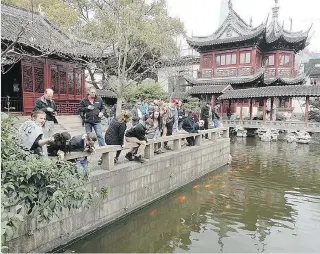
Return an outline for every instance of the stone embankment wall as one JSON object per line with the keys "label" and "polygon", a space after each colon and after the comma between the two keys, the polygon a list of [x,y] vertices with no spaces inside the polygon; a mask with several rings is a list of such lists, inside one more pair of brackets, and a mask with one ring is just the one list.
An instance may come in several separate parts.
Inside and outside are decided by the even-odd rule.
{"label": "stone embankment wall", "polygon": [[198,178],[228,163],[230,151],[230,139],[227,137],[203,142],[200,146],[190,147],[186,148],[180,151],[173,151],[157,156],[143,164],[130,162],[118,165],[112,170],[98,170],[93,172],[88,186],[98,191],[105,186],[108,186],[108,195],[104,198],[101,197],[90,209],[82,210],[65,211],[59,218],[55,218],[49,223],[40,223],[33,219],[29,219],[24,222],[14,236],[6,244],[9,248],[9,252],[42,252],[49,251],[73,240],[108,223],[112,222],[154,201],[167,194],[176,190]]}

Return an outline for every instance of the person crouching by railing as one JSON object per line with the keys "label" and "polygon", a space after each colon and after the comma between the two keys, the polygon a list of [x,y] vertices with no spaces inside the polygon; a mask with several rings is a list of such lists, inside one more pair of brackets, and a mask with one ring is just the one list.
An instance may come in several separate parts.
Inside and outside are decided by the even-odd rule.
{"label": "person crouching by railing", "polygon": [[153,120],[149,118],[150,119],[146,119],[145,126],[143,124],[139,123],[138,124],[134,126],[126,132],[125,136],[128,143],[135,143],[139,145],[139,146],[140,147],[131,149],[131,151],[126,154],[124,157],[130,161],[134,160],[142,163],[146,161],[143,158],[146,145],[147,142],[146,131],[153,127]]}
{"label": "person crouching by railing", "polygon": [[[21,125],[18,130],[17,137],[21,146],[25,149],[35,154],[40,155],[46,155],[48,154],[43,154],[43,150],[42,147],[54,141],[52,137],[44,139],[43,138],[43,127],[46,121],[46,113],[42,111],[36,111],[31,114],[31,120],[28,120]],[[47,150],[46,148],[45,151]]]}
{"label": "person crouching by railing", "polygon": [[[131,114],[128,112],[123,112],[118,116],[116,117],[114,121],[112,121],[108,129],[105,134],[105,141],[107,145],[120,145],[123,149],[124,147],[124,137],[127,125],[127,124],[131,119]],[[121,152],[121,150],[117,151],[116,156],[114,159],[114,163],[117,163]]]}
{"label": "person crouching by railing", "polygon": [[54,141],[47,146],[48,155],[51,156],[58,156],[59,159],[63,159],[65,154],[66,154],[70,152],[70,143],[71,137],[70,133],[66,132],[61,132],[63,133],[56,133],[53,135]]}
{"label": "person crouching by railing", "polygon": [[[97,138],[96,134],[92,132],[88,132],[88,133],[81,135],[77,135],[71,138],[69,146],[70,146],[70,152],[80,152],[87,151],[90,153],[94,153],[95,149],[94,145],[97,140]],[[71,161],[75,162],[77,166],[78,170],[84,173],[88,173],[88,167],[87,169],[88,163],[87,156],[83,157],[81,157]]]}
{"label": "person crouching by railing", "polygon": [[[198,126],[199,125],[195,124],[194,119],[192,115],[192,114],[191,110],[188,114],[188,116],[183,120],[182,129],[189,133],[197,133],[198,131]],[[187,137],[186,139],[188,143],[188,146],[194,146],[195,144],[195,139],[192,135],[192,137]]]}

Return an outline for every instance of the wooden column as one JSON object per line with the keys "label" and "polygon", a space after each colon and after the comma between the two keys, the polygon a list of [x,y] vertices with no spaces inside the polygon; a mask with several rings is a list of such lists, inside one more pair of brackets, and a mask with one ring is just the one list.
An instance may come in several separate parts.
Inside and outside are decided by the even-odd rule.
{"label": "wooden column", "polygon": [[220,117],[222,120],[223,110],[223,100],[221,100],[220,107]]}
{"label": "wooden column", "polygon": [[270,121],[274,120],[273,119],[273,109],[274,97],[272,97],[270,101],[271,105],[269,106],[271,106],[270,109]]}
{"label": "wooden column", "polygon": [[240,114],[240,120],[243,120],[243,103],[241,103]]}
{"label": "wooden column", "polygon": [[211,97],[211,109],[212,111],[215,105],[215,97],[213,94]]}
{"label": "wooden column", "polygon": [[263,122],[267,121],[266,120],[266,106],[267,98],[264,98],[263,101]]}
{"label": "wooden column", "polygon": [[308,127],[308,123],[309,111],[309,104],[310,100],[309,96],[306,97],[305,112],[305,127]]}
{"label": "wooden column", "polygon": [[252,120],[252,116],[253,106],[253,99],[250,99],[249,106],[249,114],[250,120]]}

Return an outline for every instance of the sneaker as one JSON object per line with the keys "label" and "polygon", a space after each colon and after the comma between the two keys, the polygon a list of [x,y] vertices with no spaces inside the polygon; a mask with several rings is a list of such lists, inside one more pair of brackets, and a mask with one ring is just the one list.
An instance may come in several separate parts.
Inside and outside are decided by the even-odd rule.
{"label": "sneaker", "polygon": [[144,158],[141,157],[143,156],[134,156],[134,159],[135,161],[143,163],[146,162]]}
{"label": "sneaker", "polygon": [[158,150],[153,153],[157,154],[159,154],[163,153],[159,150]]}
{"label": "sneaker", "polygon": [[98,165],[102,165],[102,159],[101,157],[98,161]]}
{"label": "sneaker", "polygon": [[125,156],[126,160],[127,158],[129,161],[133,161],[132,155],[133,154],[129,152],[129,154],[128,152]]}

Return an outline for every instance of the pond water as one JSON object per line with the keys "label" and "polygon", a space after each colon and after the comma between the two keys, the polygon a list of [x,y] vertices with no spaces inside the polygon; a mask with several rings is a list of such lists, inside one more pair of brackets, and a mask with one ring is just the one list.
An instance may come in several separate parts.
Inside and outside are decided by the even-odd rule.
{"label": "pond water", "polygon": [[232,140],[231,153],[233,158],[232,165],[215,171],[120,221],[106,227],[78,241],[67,247],[65,251],[100,253],[112,252],[116,253],[123,252],[229,252],[319,252],[320,245],[320,146],[315,144],[305,145],[289,144],[284,142],[264,143],[255,139],[238,139]]}

